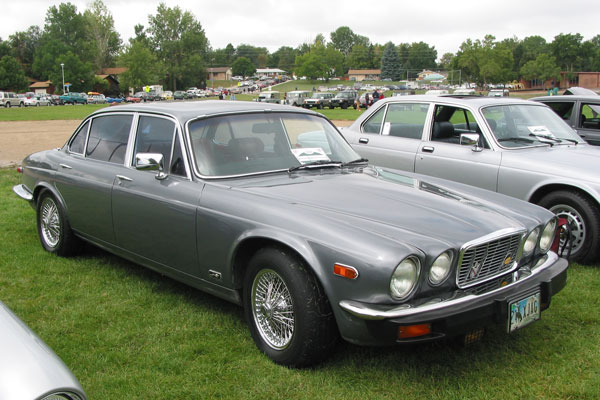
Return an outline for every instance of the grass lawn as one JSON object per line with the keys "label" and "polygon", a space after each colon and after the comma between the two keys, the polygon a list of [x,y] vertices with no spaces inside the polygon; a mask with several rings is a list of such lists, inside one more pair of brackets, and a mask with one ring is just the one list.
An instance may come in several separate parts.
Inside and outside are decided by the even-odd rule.
{"label": "grass lawn", "polygon": [[240,308],[89,246],[78,258],[60,258],[43,251],[35,231],[35,212],[10,190],[21,179],[14,170],[0,169],[0,299],[33,329],[65,362],[79,379],[91,399],[207,399],[211,398],[282,399],[599,399],[600,392],[600,268],[571,265],[568,286],[555,297],[540,321],[509,336],[501,328],[493,330],[480,342],[465,348],[443,343],[391,348],[363,348],[341,342],[330,360],[315,369],[292,370],[275,365],[259,352],[252,341]]}

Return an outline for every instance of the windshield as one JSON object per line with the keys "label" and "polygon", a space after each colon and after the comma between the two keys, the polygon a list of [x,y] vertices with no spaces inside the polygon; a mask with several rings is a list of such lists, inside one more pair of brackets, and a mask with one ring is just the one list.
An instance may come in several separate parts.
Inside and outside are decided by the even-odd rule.
{"label": "windshield", "polygon": [[521,104],[517,105],[509,105],[491,106],[483,109],[482,113],[498,143],[504,147],[519,147],[536,146],[542,144],[565,144],[582,143],[583,141],[566,123],[549,108],[541,106]]}
{"label": "windshield", "polygon": [[197,172],[205,177],[223,177],[286,170],[302,165],[321,165],[326,161],[346,163],[360,158],[335,129],[325,118],[311,115],[295,113],[257,113],[214,117],[192,121],[188,126]]}

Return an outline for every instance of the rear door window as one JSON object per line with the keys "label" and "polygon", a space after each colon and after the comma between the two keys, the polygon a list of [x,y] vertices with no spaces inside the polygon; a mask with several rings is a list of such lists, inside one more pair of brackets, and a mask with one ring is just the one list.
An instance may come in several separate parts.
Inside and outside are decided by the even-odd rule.
{"label": "rear door window", "polygon": [[108,115],[94,118],[91,125],[90,130],[86,156],[92,159],[114,163],[123,164],[125,157],[130,130],[132,122],[132,115]]}

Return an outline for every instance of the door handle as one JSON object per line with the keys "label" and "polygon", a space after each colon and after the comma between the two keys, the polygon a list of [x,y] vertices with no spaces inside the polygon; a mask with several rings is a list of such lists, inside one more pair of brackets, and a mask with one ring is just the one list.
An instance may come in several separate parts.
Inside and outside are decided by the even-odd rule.
{"label": "door handle", "polygon": [[116,175],[116,176],[120,181],[124,181],[131,182],[134,180],[130,178],[122,175]]}
{"label": "door handle", "polygon": [[67,169],[72,169],[72,167],[66,164],[59,163],[61,164],[58,165],[62,168]]}
{"label": "door handle", "polygon": [[432,153],[434,152],[434,147],[430,146],[424,146],[422,149],[423,152]]}
{"label": "door handle", "polygon": [[367,144],[369,141],[369,139],[367,138],[360,138],[359,141],[359,143],[363,144]]}

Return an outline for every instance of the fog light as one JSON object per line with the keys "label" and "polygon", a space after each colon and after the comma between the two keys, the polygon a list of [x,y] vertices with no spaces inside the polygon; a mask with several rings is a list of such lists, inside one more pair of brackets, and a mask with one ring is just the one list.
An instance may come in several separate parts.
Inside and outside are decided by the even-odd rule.
{"label": "fog light", "polygon": [[463,340],[463,344],[466,345],[472,344],[476,342],[477,342],[483,338],[485,332],[485,328],[481,328],[474,330],[464,335]]}
{"label": "fog light", "polygon": [[398,329],[398,339],[404,339],[422,336],[427,335],[431,333],[431,324],[420,324],[418,325],[400,326]]}

